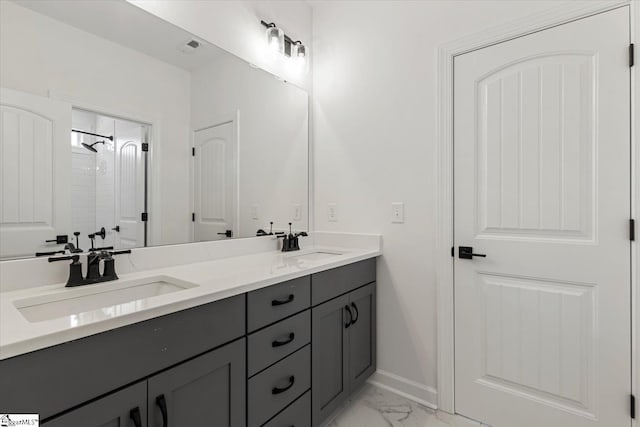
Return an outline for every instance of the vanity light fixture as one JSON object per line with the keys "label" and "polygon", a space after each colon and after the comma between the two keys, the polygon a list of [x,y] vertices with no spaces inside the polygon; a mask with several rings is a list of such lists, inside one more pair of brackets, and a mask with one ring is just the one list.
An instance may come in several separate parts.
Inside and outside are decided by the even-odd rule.
{"label": "vanity light fixture", "polygon": [[304,63],[307,56],[307,47],[300,41],[295,41],[285,34],[281,28],[277,27],[275,23],[268,23],[262,20],[261,23],[266,29],[267,45],[271,51],[283,54],[285,56],[293,59],[300,63]]}

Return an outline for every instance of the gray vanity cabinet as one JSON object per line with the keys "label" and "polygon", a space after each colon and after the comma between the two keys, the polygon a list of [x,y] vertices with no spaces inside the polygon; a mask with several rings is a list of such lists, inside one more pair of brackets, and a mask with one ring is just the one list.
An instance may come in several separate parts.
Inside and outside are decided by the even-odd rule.
{"label": "gray vanity cabinet", "polygon": [[146,382],[143,381],[73,410],[43,425],[50,427],[141,427],[147,425],[147,391]]}
{"label": "gray vanity cabinet", "polygon": [[250,292],[0,361],[0,378],[12,387],[0,387],[0,410],[17,413],[39,413],[43,426],[52,427],[297,427],[318,426],[352,394],[376,369],[376,320],[375,258],[362,261],[284,282]]}
{"label": "gray vanity cabinet", "polygon": [[203,427],[207,426],[226,427],[241,427],[245,425],[245,339],[241,339],[214,351],[210,352],[149,378],[148,385],[147,403],[149,419],[148,427],[183,426]]}
{"label": "gray vanity cabinet", "polygon": [[176,366],[133,385],[84,405],[42,424],[48,427],[145,427],[182,426],[205,427],[245,427],[245,339],[241,339]]}
{"label": "gray vanity cabinet", "polygon": [[[312,277],[312,295],[324,298],[333,298],[312,308],[312,416],[313,426],[318,426],[348,398],[352,392],[356,391],[376,369],[376,298],[375,277],[375,260],[369,260],[317,274]],[[349,292],[336,297],[334,295],[345,290]]]}

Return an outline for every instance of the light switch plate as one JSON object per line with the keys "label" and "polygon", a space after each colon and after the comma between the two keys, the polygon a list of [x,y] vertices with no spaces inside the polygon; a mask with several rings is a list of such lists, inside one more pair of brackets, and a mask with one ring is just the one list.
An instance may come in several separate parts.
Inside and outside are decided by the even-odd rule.
{"label": "light switch plate", "polygon": [[392,223],[404,223],[404,203],[402,202],[392,202],[391,207],[392,207],[391,218]]}
{"label": "light switch plate", "polygon": [[251,207],[251,211],[250,209],[252,219],[257,220],[259,219],[259,205],[257,204],[252,204]]}
{"label": "light switch plate", "polygon": [[328,207],[327,212],[328,221],[333,222],[337,222],[338,220],[337,205],[336,203],[328,203]]}
{"label": "light switch plate", "polygon": [[293,220],[296,221],[300,221],[302,213],[301,212],[301,205],[299,204],[293,204]]}

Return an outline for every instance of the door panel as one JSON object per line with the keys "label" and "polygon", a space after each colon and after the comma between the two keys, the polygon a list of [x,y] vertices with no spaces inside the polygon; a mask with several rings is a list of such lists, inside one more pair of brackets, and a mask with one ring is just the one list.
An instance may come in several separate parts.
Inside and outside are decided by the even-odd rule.
{"label": "door panel", "polygon": [[628,226],[630,211],[630,137],[628,45],[629,41],[629,7],[614,10],[458,56],[454,61],[454,95],[454,225],[456,246],[469,246],[487,258],[455,259],[455,411],[497,427],[568,427],[629,425],[628,404],[630,376],[630,249]]}
{"label": "door panel", "polygon": [[55,239],[56,235],[71,235],[71,147],[70,142],[71,120],[71,105],[62,102],[17,91],[0,88],[0,257],[33,256],[36,251],[60,250],[61,246],[46,244],[45,240]]}
{"label": "door panel", "polygon": [[227,427],[245,427],[245,395],[246,385],[245,362],[245,340],[242,339],[194,359],[153,377],[148,380],[149,427],[162,427],[163,417],[158,398],[163,397],[165,402],[168,425],[202,427],[214,426]]}
{"label": "door panel", "polygon": [[312,361],[312,413],[313,425],[317,426],[343,402],[349,394],[349,335],[345,326],[348,321],[348,315],[345,308],[349,303],[349,295],[344,295],[320,305],[312,309],[312,332],[313,336]]}
{"label": "door panel", "polygon": [[236,144],[233,122],[228,122],[195,132],[194,205],[195,218],[194,235],[194,241],[206,241],[226,238],[224,234],[227,230],[232,230],[232,235],[238,233],[234,228],[236,209]]}
{"label": "door panel", "polygon": [[146,126],[135,123],[116,120],[116,185],[115,198],[116,224],[120,229],[114,233],[116,248],[132,248],[144,246],[144,240],[145,229],[144,224],[141,220],[141,215],[145,208],[145,186],[144,153],[141,148]]}
{"label": "door panel", "polygon": [[350,352],[349,369],[350,387],[352,392],[359,388],[370,375],[375,371],[376,363],[376,330],[375,307],[376,302],[375,283],[373,283],[349,293],[350,301],[350,306],[354,315],[355,320],[349,328],[349,342]]}

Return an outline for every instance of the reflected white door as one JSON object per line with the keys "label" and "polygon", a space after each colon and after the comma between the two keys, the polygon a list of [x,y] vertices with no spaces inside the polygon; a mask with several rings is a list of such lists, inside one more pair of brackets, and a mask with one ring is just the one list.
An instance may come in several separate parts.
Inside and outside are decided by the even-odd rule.
{"label": "reflected white door", "polygon": [[115,248],[131,248],[144,246],[144,222],[140,219],[144,210],[145,188],[144,154],[142,150],[142,143],[146,127],[140,124],[116,120],[115,130],[116,134],[115,150],[116,154],[115,167],[116,187],[115,196],[115,213],[116,225],[120,229],[114,233]]}
{"label": "reflected white door", "polygon": [[[455,57],[454,67],[455,257],[455,412],[497,427],[629,427],[630,361],[630,132],[629,7],[624,7]],[[468,246],[487,258],[460,259],[459,246]]]}
{"label": "reflected white door", "polygon": [[69,235],[72,239],[71,220],[71,106],[66,103],[0,87],[0,257],[33,256],[36,251],[61,250],[62,246],[44,242],[60,235]]}
{"label": "reflected white door", "polygon": [[236,186],[235,182],[236,168],[236,147],[234,127],[234,122],[228,122],[197,131],[194,136],[195,153],[194,160],[194,211],[195,215],[194,230],[194,241],[205,241],[228,238],[225,234],[229,230],[235,235],[234,222],[236,207]]}

